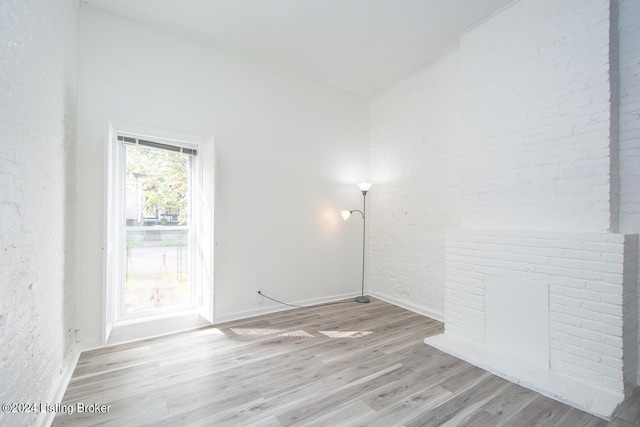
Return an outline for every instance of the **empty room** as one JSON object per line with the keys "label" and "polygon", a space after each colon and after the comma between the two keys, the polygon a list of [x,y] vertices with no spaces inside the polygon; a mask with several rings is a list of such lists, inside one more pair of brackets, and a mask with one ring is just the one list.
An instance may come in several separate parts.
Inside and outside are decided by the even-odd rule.
{"label": "empty room", "polygon": [[640,426],[639,250],[640,218],[640,0],[0,0],[0,426],[524,426]]}

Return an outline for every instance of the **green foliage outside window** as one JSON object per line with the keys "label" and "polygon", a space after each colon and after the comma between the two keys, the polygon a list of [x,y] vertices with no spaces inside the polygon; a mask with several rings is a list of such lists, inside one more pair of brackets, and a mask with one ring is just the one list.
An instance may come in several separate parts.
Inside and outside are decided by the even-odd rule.
{"label": "green foliage outside window", "polygon": [[143,218],[155,218],[161,222],[174,222],[176,218],[179,225],[186,225],[188,221],[188,156],[184,154],[155,148],[136,146],[127,146],[126,154],[127,158],[127,193],[138,193],[140,200]]}

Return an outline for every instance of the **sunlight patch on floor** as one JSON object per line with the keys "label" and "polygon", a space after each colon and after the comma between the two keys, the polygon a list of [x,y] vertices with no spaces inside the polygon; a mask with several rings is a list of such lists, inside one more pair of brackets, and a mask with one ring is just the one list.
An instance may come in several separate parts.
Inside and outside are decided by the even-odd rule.
{"label": "sunlight patch on floor", "polygon": [[[289,331],[282,329],[258,328],[231,328],[231,331],[240,336],[261,336],[276,335],[282,337],[299,337],[312,338],[316,336],[304,330],[297,330]],[[317,331],[321,334],[327,337],[336,339],[353,338],[361,338],[373,333],[373,331]]]}
{"label": "sunlight patch on floor", "polygon": [[333,338],[360,338],[369,335],[373,333],[373,331],[318,331],[322,334],[328,337]]}
{"label": "sunlight patch on floor", "polygon": [[276,329],[254,328],[231,328],[231,330],[238,335],[243,336],[265,336],[283,332],[285,331],[281,329]]}

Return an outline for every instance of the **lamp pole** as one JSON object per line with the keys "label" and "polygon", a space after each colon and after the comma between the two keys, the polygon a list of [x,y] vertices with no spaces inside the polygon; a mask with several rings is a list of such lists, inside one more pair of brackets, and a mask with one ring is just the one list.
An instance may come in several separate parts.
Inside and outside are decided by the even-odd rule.
{"label": "lamp pole", "polygon": [[364,295],[365,267],[365,258],[366,248],[365,244],[366,240],[366,218],[365,214],[366,210],[366,195],[368,191],[372,184],[364,182],[357,184],[363,195],[363,210],[345,210],[341,211],[342,218],[346,221],[354,212],[358,212],[362,215],[363,221],[363,239],[362,252],[363,250],[362,259],[362,274],[361,295],[355,298],[355,301],[361,303],[369,303],[370,301],[369,297]]}
{"label": "lamp pole", "polygon": [[363,218],[363,237],[362,252],[363,250],[362,259],[362,276],[361,291],[361,295],[355,298],[355,301],[361,303],[366,303],[370,302],[369,296],[364,296],[365,267],[365,257],[366,247],[365,245],[366,239],[365,235],[366,231],[366,195],[367,191],[362,189],[363,197],[363,210],[362,214]]}
{"label": "lamp pole", "polygon": [[366,196],[368,191],[371,186],[371,183],[360,183],[358,185],[363,195],[363,209],[362,213],[363,219],[363,241],[362,248],[363,252],[362,257],[362,276],[361,291],[361,295],[355,298],[355,301],[361,303],[369,303],[370,301],[369,297],[364,295],[365,269],[366,238]]}

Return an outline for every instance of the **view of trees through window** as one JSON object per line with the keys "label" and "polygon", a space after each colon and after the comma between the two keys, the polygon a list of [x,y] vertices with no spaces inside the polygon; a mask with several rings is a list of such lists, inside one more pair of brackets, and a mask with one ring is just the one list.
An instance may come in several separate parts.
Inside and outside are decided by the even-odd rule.
{"label": "view of trees through window", "polygon": [[156,308],[188,304],[190,297],[188,252],[190,221],[190,191],[189,172],[192,159],[186,154],[155,148],[133,145],[125,145],[126,169],[125,198],[125,221],[126,247],[125,280],[123,298],[125,314],[146,311]]}
{"label": "view of trees through window", "polygon": [[180,153],[154,148],[135,146],[127,146],[127,164],[126,168],[127,178],[127,198],[136,197],[135,203],[127,203],[127,225],[151,225],[172,223],[172,225],[186,225],[188,221],[188,164],[189,156]]}

